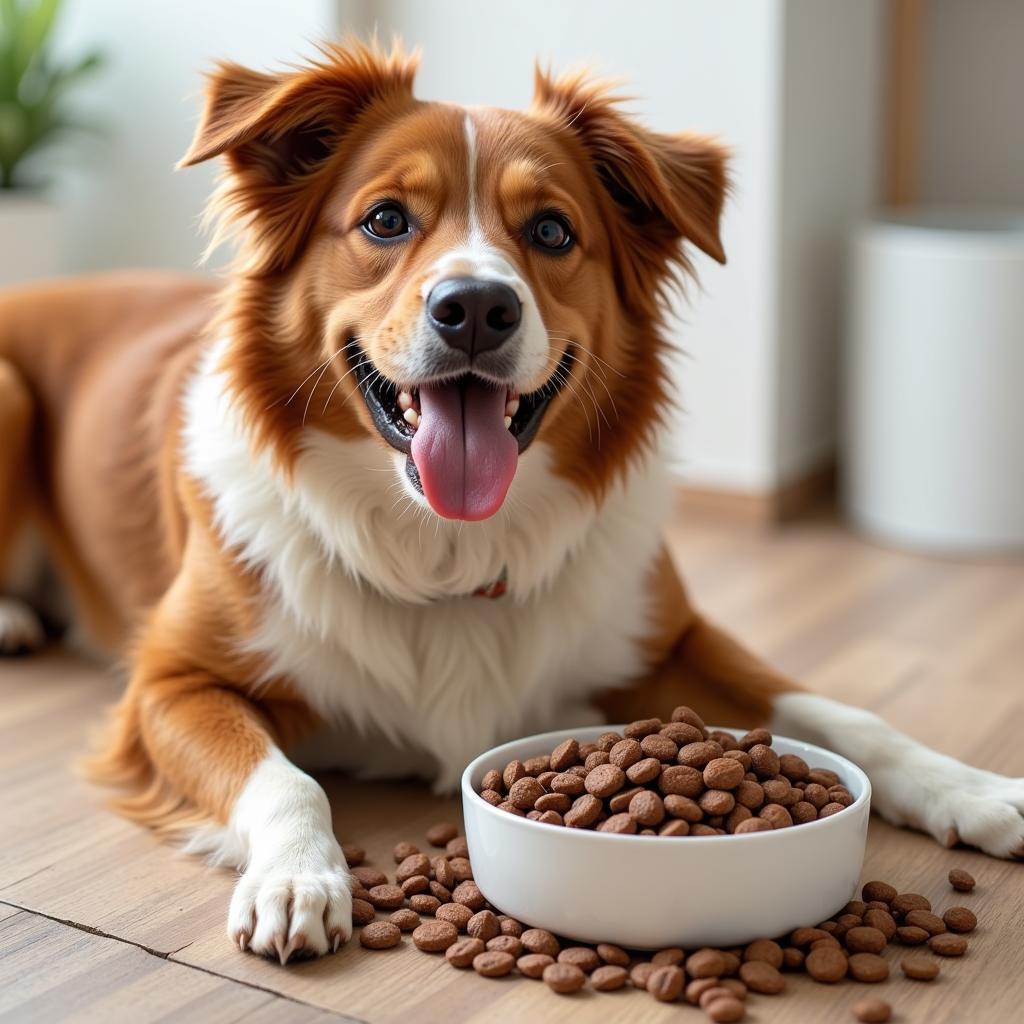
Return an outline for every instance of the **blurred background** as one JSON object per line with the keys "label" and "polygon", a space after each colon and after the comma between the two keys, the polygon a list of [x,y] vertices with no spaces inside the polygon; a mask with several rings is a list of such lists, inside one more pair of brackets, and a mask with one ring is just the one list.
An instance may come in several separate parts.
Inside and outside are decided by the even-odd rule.
{"label": "blurred background", "polygon": [[217,169],[174,170],[198,117],[202,72],[218,57],[271,68],[311,52],[315,41],[355,33],[397,34],[424,53],[417,94],[425,98],[518,107],[529,103],[535,57],[561,68],[582,63],[625,81],[635,111],[656,129],[714,132],[733,147],[735,191],[724,218],[725,268],[698,258],[700,285],[672,313],[682,415],[672,444],[684,502],[746,524],[774,524],[802,511],[833,488],[838,464],[846,514],[861,528],[887,541],[940,552],[1003,553],[1024,549],[1024,404],[1016,398],[1024,379],[1024,155],[1024,5],[1017,0],[655,0],[521,0],[510,6],[473,0],[225,0],[146,4],[125,0],[0,0],[3,35],[0,141],[5,187],[0,190],[0,285],[41,276],[132,266],[195,269],[203,244],[197,222]]}

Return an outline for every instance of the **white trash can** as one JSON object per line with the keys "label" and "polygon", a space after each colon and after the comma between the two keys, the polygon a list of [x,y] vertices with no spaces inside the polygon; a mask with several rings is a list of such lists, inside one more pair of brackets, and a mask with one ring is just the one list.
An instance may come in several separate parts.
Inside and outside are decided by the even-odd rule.
{"label": "white trash can", "polygon": [[856,526],[884,541],[937,553],[985,554],[1024,551],[1024,213],[977,210],[923,210],[878,219],[861,230],[854,241],[844,376],[843,487],[845,509]]}

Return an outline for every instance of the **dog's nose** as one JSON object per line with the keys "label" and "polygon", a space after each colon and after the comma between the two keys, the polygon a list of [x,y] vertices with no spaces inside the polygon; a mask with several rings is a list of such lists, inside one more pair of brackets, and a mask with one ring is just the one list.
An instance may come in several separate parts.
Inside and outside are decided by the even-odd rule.
{"label": "dog's nose", "polygon": [[429,293],[426,304],[428,317],[432,325],[450,347],[460,349],[470,356],[497,348],[511,336],[521,322],[521,305],[515,293],[509,286],[496,281],[470,277],[457,277],[440,281]]}

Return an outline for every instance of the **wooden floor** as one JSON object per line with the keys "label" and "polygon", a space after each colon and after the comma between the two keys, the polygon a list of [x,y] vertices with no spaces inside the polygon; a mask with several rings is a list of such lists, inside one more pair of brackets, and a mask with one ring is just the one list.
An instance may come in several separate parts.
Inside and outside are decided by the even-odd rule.
{"label": "wooden floor", "polygon": [[[286,1022],[340,1020],[428,1024],[506,1021],[669,1021],[695,1012],[661,1004],[637,991],[560,998],[525,978],[485,981],[408,948],[373,954],[351,944],[337,956],[283,968],[237,952],[225,937],[223,924],[234,875],[185,859],[102,809],[100,796],[78,780],[71,767],[102,707],[118,693],[118,677],[56,652],[0,666],[0,1021],[212,1021]],[[940,749],[1012,775],[1024,772],[1024,565],[944,562],[882,550],[852,536],[826,517],[767,536],[693,524],[676,530],[673,544],[699,602],[777,663],[830,695],[869,707]],[[944,876],[952,865],[975,873],[980,888],[960,901],[974,907],[982,923],[964,960],[944,962],[940,980],[930,985],[893,980],[870,991],[893,1002],[900,1021],[983,1024],[1022,1019],[1024,866],[997,862],[965,850],[943,851],[929,840],[875,822],[870,835],[866,873],[924,893],[941,909],[954,903]],[[457,807],[412,786],[377,786],[327,778],[339,836],[364,844],[381,865],[390,868],[387,852],[399,838],[420,839],[427,824],[457,815]],[[851,1019],[847,1009],[867,988],[851,982],[828,988],[795,978],[786,996],[752,998],[748,1020],[799,1022]]]}

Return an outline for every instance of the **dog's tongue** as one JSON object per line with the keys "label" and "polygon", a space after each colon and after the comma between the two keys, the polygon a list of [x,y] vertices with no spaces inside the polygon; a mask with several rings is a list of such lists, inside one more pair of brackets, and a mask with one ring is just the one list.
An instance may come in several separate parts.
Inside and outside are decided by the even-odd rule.
{"label": "dog's tongue", "polygon": [[412,442],[412,454],[427,500],[436,513],[447,518],[475,521],[489,518],[501,507],[516,470],[519,444],[504,424],[507,391],[489,386],[470,377],[454,383],[424,386],[419,389],[420,420]]}

